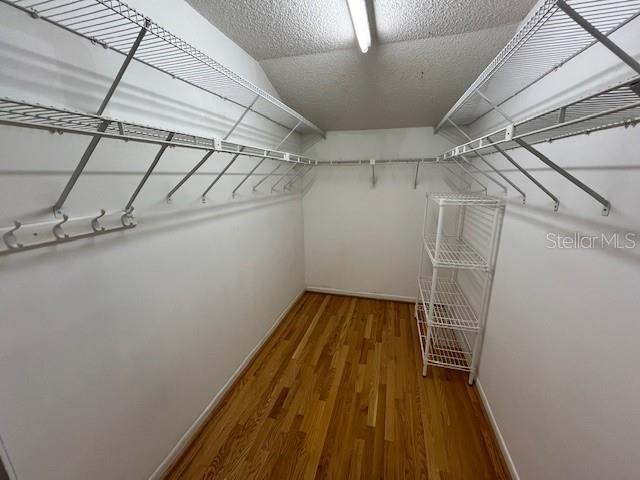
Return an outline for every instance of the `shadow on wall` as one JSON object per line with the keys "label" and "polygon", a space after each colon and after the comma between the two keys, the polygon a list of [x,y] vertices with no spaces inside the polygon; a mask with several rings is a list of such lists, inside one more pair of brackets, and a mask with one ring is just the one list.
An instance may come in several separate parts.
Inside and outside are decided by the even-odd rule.
{"label": "shadow on wall", "polygon": [[4,467],[4,466],[1,461],[0,464],[0,480],[9,480],[9,478],[5,468]]}
{"label": "shadow on wall", "polygon": [[[172,78],[168,75],[133,61],[107,108],[107,115],[121,120],[136,121],[170,129],[177,127],[182,132],[222,137],[229,131],[244,109],[238,106]],[[107,56],[113,73],[113,77],[99,73],[94,70],[51,57],[0,40],[0,62],[4,67],[0,72],[0,83],[8,86],[19,85],[19,89],[33,92],[33,97],[24,100],[47,104],[38,100],[43,92],[52,93],[52,85],[62,86],[66,106],[88,113],[94,113],[108,90],[124,57],[116,52],[105,50],[99,53]],[[259,126],[253,121],[250,125],[243,123],[235,130],[233,136],[236,140],[267,147],[274,147],[286,133],[286,128],[277,127],[283,134]],[[169,96],[159,91],[172,91],[172,87],[180,91],[183,87],[192,91],[184,98],[193,97],[193,90],[208,101],[191,103],[179,100],[181,95]],[[160,85],[170,81],[166,88],[144,88],[137,85]],[[145,82],[131,81],[131,76],[146,78]],[[267,122],[258,115],[254,115],[259,122]],[[202,107],[211,101],[211,108]],[[288,149],[298,150],[289,144]],[[222,111],[229,112],[226,116]]]}
{"label": "shadow on wall", "polygon": [[[632,262],[640,265],[640,230],[637,225],[617,225],[615,231],[611,230],[612,225],[595,217],[588,217],[558,212],[554,213],[543,207],[529,205],[523,208],[508,208],[509,216],[526,221],[527,223],[538,227],[545,232],[551,233],[556,232],[569,236],[571,240],[582,237],[588,239],[595,237],[600,238],[604,234],[606,239],[610,239],[612,235],[621,235],[620,242],[625,242],[624,233],[634,233],[635,248],[615,248],[614,246],[594,248],[589,249],[627,262]],[[567,225],[574,225],[574,230],[567,232]]]}
{"label": "shadow on wall", "polygon": [[[39,249],[35,255],[21,256],[13,256],[12,265],[20,259],[21,265],[38,264],[51,258],[52,249],[62,255],[75,255],[80,252],[95,249],[108,249],[116,242],[143,240],[150,235],[156,235],[161,232],[178,232],[203,223],[222,219],[227,217],[264,209],[297,199],[299,194],[281,194],[275,197],[250,198],[228,204],[209,205],[195,210],[184,208],[153,212],[145,216],[138,228],[105,236],[98,241],[96,239],[77,242],[73,248],[58,246]],[[177,244],[175,248],[184,248]],[[0,255],[0,266],[3,259]]]}

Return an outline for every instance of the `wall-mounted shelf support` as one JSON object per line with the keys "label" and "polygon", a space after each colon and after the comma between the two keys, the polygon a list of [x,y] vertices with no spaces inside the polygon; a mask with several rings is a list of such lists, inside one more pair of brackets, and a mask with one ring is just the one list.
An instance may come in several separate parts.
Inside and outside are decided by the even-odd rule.
{"label": "wall-mounted shelf support", "polygon": [[271,188],[271,192],[272,192],[276,191],[276,187],[286,179],[289,175],[293,173],[297,165],[294,164],[286,171],[284,175],[283,175],[273,184]]}
{"label": "wall-mounted shelf support", "polygon": [[171,202],[172,197],[200,168],[215,152],[215,150],[211,150],[206,153],[198,163],[182,178],[166,196],[168,202]]}
{"label": "wall-mounted shelf support", "polygon": [[[267,152],[265,152],[265,157],[261,159],[259,163],[246,175],[240,183],[236,186],[232,192],[232,198],[235,198],[236,193],[239,188],[247,181],[266,159]],[[295,131],[299,126],[302,123],[299,121],[280,141],[275,147],[274,150],[279,150],[286,141]],[[217,178],[203,194],[202,197],[204,199],[209,190],[213,187],[217,181]],[[223,172],[235,162],[235,159],[233,159],[228,165]],[[255,188],[252,190],[255,191]]]}
{"label": "wall-mounted shelf support", "polygon": [[[544,192],[554,201],[554,211],[557,212],[559,208],[559,199],[555,196],[523,168],[509,155],[502,149],[498,145],[494,145],[495,150],[499,153],[509,162],[514,166],[524,175]],[[476,93],[488,103],[494,111],[498,113],[507,121],[512,125],[515,123],[503,110],[488,98],[479,90]],[[450,119],[447,121],[469,141],[473,140],[465,131]],[[560,123],[565,121],[566,109],[562,108],[559,118]],[[484,163],[489,164],[488,160],[483,155],[478,152],[475,152]],[[526,196],[523,192],[519,190],[523,199],[523,204],[526,204]],[[487,141],[492,142],[491,137],[487,136]],[[494,168],[494,171],[498,172],[498,170]],[[505,179],[504,175],[500,175]]]}
{"label": "wall-mounted shelf support", "polygon": [[[475,153],[481,161],[486,165],[495,173],[499,176],[516,190],[518,191],[522,198],[522,203],[525,204],[526,202],[526,196],[525,192],[516,185],[501,172],[492,165],[483,155],[478,152]],[[457,130],[468,140],[472,140],[472,138],[459,126],[450,119],[447,121]],[[503,186],[505,192],[506,194],[507,189]],[[498,185],[501,185],[497,181]],[[487,177],[491,179],[491,177]]]}
{"label": "wall-mounted shelf support", "polygon": [[[97,112],[98,116],[102,115],[121,81],[128,67],[145,36],[150,21],[145,18],[145,25],[140,30],[137,37],[127,55],[99,108]],[[101,136],[94,136],[63,190],[63,191],[53,207],[54,214],[59,212],[74,187],[101,139]],[[98,128],[98,132],[105,132],[109,124],[105,122]]]}
{"label": "wall-mounted shelf support", "polygon": [[447,125],[447,120],[452,119],[460,125],[471,125],[490,111],[497,108],[595,44],[601,43],[640,74],[640,67],[637,61],[623,51],[609,39],[610,35],[640,15],[640,0],[544,0],[539,3],[512,38],[464,93],[434,129],[436,134]]}
{"label": "wall-mounted shelf support", "polygon": [[126,56],[139,30],[144,28],[148,34],[135,53],[133,59],[200,90],[210,93],[221,100],[245,109],[258,96],[262,99],[259,110],[255,105],[250,110],[268,121],[287,129],[297,122],[301,131],[315,132],[324,137],[325,132],[275,97],[197,49],[120,0],[0,0],[0,2],[18,9],[35,18],[45,21],[98,45]]}
{"label": "wall-mounted shelf support", "polygon": [[[640,121],[640,77],[628,79],[578,99],[516,122],[501,108],[505,103],[547,75],[595,44],[601,44],[640,76],[640,62],[617,45],[609,36],[640,15],[640,0],[545,0],[540,2],[511,40],[487,67],[438,124],[435,131],[450,125],[467,140],[439,157],[439,161],[473,154],[486,163],[484,155],[498,153],[553,200],[555,212],[559,207],[560,200],[516,162],[505,151],[521,146],[591,196],[603,206],[602,213],[608,215],[611,207],[609,201],[571,175],[538,151],[533,145],[620,126],[636,126]],[[492,110],[497,113],[508,123],[496,130],[472,140],[460,126],[472,125]]]}
{"label": "wall-mounted shelf support", "polygon": [[[133,193],[130,198],[125,207],[125,212],[133,208],[133,204],[143,187],[146,183],[148,179],[155,169],[160,160],[169,146],[166,144],[161,146],[153,161],[145,173],[143,177]],[[171,142],[175,134],[174,132],[170,132],[166,139],[167,142]]]}
{"label": "wall-mounted shelf support", "polygon": [[371,159],[370,161],[371,169],[371,180],[372,188],[375,188],[377,183],[377,179],[375,171],[375,167],[376,161],[375,159]]}
{"label": "wall-mounted shelf support", "polygon": [[301,121],[299,121],[281,140],[276,146],[274,149],[279,150],[286,141],[296,130],[301,124]]}
{"label": "wall-mounted shelf support", "polygon": [[237,185],[233,190],[232,193],[232,198],[235,198],[236,194],[236,193],[242,186],[253,174],[264,162],[266,159],[266,157],[260,160],[250,171]]}
{"label": "wall-mounted shelf support", "polygon": [[[171,201],[171,198],[176,191],[207,162],[213,152],[209,152],[192,169],[174,188],[167,196],[167,201]],[[216,184],[220,179],[235,162],[239,158],[240,154],[235,154],[231,160],[206,189],[201,196],[202,201],[204,202],[208,193]],[[226,142],[242,121],[246,115],[257,102],[261,96],[257,95],[248,107],[246,107],[240,116],[223,138]],[[243,148],[239,148],[241,153],[244,149]],[[235,189],[232,195],[235,196]],[[294,129],[289,134],[293,133]],[[265,156],[268,154],[265,151]],[[283,143],[281,142],[279,146]]]}
{"label": "wall-mounted shelf support", "polygon": [[[206,196],[209,192],[218,182],[226,173],[233,164],[234,164],[241,154],[242,153],[237,153],[239,154],[234,155],[231,159],[225,166],[222,170],[214,179],[201,195],[202,200],[205,202]],[[241,148],[240,151],[241,152],[245,149]],[[196,169],[200,167],[198,165]]]}
{"label": "wall-mounted shelf support", "polygon": [[[527,174],[524,168],[520,168],[506,152],[509,150],[527,145],[531,153],[541,160],[541,153],[532,146],[541,143],[621,126],[630,127],[640,123],[640,100],[636,87],[640,79],[636,77],[630,80],[626,80],[530,117],[494,131],[455,147],[439,157],[439,162],[463,155],[499,153],[533,182],[533,176]],[[578,186],[603,205],[603,214],[607,215],[611,209],[608,201],[544,156],[543,162]],[[558,209],[559,199],[535,180],[535,185],[542,189],[554,202],[554,209]]]}
{"label": "wall-mounted shelf support", "polygon": [[[290,164],[292,171],[300,165],[305,167],[311,165],[311,159],[279,150],[293,133],[311,131],[326,136],[322,130],[270,94],[225,67],[119,0],[0,0],[0,6],[8,5],[102,47],[123,55],[123,60],[96,113],[90,114],[4,98],[0,98],[0,125],[30,128],[59,134],[68,133],[88,136],[90,141],[53,206],[54,215],[62,215],[52,223],[24,224],[16,220],[13,227],[0,228],[4,233],[0,241],[6,248],[0,254],[16,251],[24,251],[136,227],[133,214],[134,204],[169,147],[178,147],[203,151],[204,156],[167,195],[168,200],[217,151],[233,158],[206,191],[205,195],[240,156],[260,159],[247,178],[266,160]],[[130,65],[132,59],[215,96],[221,101],[239,107],[239,116],[233,118],[231,128],[222,139],[182,133],[177,131],[120,121],[103,116]],[[102,139],[158,145],[159,149],[121,212],[107,214],[103,209],[97,216],[70,219],[62,210]],[[251,111],[287,131],[275,149],[238,144],[227,139],[239,129]],[[69,224],[85,219],[90,233],[73,234]],[[35,237],[41,235],[52,238],[32,243],[29,231]],[[119,222],[117,227],[107,226],[115,221]],[[109,222],[106,215],[117,215]],[[26,245],[20,242],[20,237],[25,237]]]}
{"label": "wall-mounted shelf support", "polygon": [[460,159],[466,163],[468,167],[472,168],[476,172],[484,177],[493,183],[505,193],[505,195],[508,190],[506,186],[498,181],[476,166],[464,155],[460,155]]}
{"label": "wall-mounted shelf support", "polygon": [[572,8],[563,0],[557,0],[557,6],[581,27],[598,41],[639,74],[640,74],[640,63],[628,54],[612,41],[608,36],[604,34],[597,28],[589,22],[581,15]]}
{"label": "wall-mounted shelf support", "polygon": [[[508,122],[512,124],[515,123],[513,119],[498,105],[490,99],[478,89],[475,93],[483,99],[491,108],[493,110],[497,112]],[[449,119],[450,124],[452,119]]]}
{"label": "wall-mounted shelf support", "polygon": [[484,190],[485,194],[487,190],[487,188],[483,183],[479,181],[475,175],[467,168],[460,163],[457,158],[453,158],[453,162],[465,173]]}
{"label": "wall-mounted shelf support", "polygon": [[421,163],[420,161],[416,163],[416,166],[414,180],[414,190],[417,189],[418,184],[419,172],[419,171]]}
{"label": "wall-mounted shelf support", "polygon": [[283,190],[286,191],[293,186],[296,181],[303,178],[313,169],[313,165],[309,165],[307,166],[303,166],[295,176],[291,179],[284,185]]}
{"label": "wall-mounted shelf support", "polygon": [[260,98],[258,94],[254,99],[243,111],[239,118],[238,118],[234,124],[224,137],[225,140],[229,138],[232,133],[233,133],[243,120],[248,112],[251,111],[252,108],[257,102]]}
{"label": "wall-mounted shelf support", "polygon": [[265,176],[254,185],[252,191],[256,191],[259,186],[272,176],[279,170],[282,165],[280,162],[275,168],[271,170],[271,172]]}
{"label": "wall-mounted shelf support", "polygon": [[539,151],[522,140],[520,139],[513,140],[526,150],[535,156],[548,166],[567,179],[603,205],[602,215],[607,216],[610,212],[611,206],[610,202],[592,189],[569,173],[564,169],[553,162],[547,157]]}
{"label": "wall-mounted shelf support", "polygon": [[[494,145],[495,150],[499,153],[509,162],[515,167],[533,183],[548,196],[553,200],[554,204],[554,211],[557,212],[558,211],[560,202],[558,198],[552,193],[525,169],[519,165],[516,161],[499,146],[498,145]],[[489,140],[491,140],[489,136]]]}

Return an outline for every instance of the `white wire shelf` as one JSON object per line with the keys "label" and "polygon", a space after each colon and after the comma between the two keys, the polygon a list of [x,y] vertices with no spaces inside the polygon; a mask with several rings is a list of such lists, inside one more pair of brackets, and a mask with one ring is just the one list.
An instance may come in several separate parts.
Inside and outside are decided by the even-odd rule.
{"label": "white wire shelf", "polygon": [[[559,0],[545,0],[532,14],[509,42],[465,92],[437,126],[436,132],[451,120],[460,125],[469,125],[493,109],[489,102],[499,106],[596,43],[595,38],[575,22],[558,6]],[[601,32],[608,36],[635,18],[640,14],[640,0],[566,0],[566,4]]]}
{"label": "white wire shelf", "polygon": [[441,267],[452,267],[470,269],[489,270],[488,260],[467,242],[463,239],[453,236],[441,235],[438,254],[436,257],[436,235],[429,235],[424,237],[424,246],[433,266],[438,268]]}
{"label": "white wire shelf", "polygon": [[[471,349],[461,333],[451,329],[432,326],[428,326],[424,320],[425,316],[421,306],[417,308],[417,321],[418,331],[422,353],[428,364],[448,368],[469,372],[471,371]],[[427,329],[431,330],[429,345],[427,349]]]}
{"label": "white wire shelf", "polygon": [[83,113],[59,108],[5,98],[0,98],[0,124],[36,129],[41,129],[59,133],[69,133],[163,145],[219,152],[250,157],[271,159],[276,161],[313,165],[314,161],[306,157],[285,152],[278,151],[185,133],[177,132],[162,128],[153,127],[112,119],[108,117]]}
{"label": "white wire shelf", "polygon": [[481,195],[473,193],[455,192],[445,192],[443,193],[430,193],[428,197],[439,205],[477,206],[494,207],[499,207],[505,203],[500,199],[486,195]]}
{"label": "white wire shelf", "polygon": [[26,12],[35,18],[41,18],[59,27],[125,55],[130,51],[142,29],[146,29],[146,34],[133,56],[134,59],[191,85],[247,109],[289,130],[294,129],[303,132],[314,132],[324,136],[325,132],[275,97],[237,74],[149,19],[120,0],[0,0],[0,2],[10,5]]}
{"label": "white wire shelf", "polygon": [[640,120],[640,77],[623,82],[536,115],[510,126],[505,127],[455,147],[438,157],[438,161],[471,153],[495,153],[495,145],[504,150],[520,147],[516,140],[522,140],[531,145],[621,126],[635,126]]}
{"label": "white wire shelf", "polygon": [[450,281],[437,281],[433,313],[433,318],[428,317],[432,281],[424,278],[419,281],[419,289],[422,303],[422,307],[426,313],[427,323],[434,326],[445,328],[451,328],[470,331],[477,331],[479,328],[479,321],[474,311],[466,297],[456,282]]}

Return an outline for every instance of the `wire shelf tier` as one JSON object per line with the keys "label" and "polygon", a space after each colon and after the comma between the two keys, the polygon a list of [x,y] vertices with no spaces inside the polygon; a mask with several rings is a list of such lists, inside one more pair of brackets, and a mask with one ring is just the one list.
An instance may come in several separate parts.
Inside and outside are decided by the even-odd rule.
{"label": "wire shelf tier", "polygon": [[[486,99],[499,106],[596,43],[594,38],[560,9],[558,0],[546,0],[532,13],[515,35],[465,92],[437,126],[436,132],[450,120],[460,125],[469,125],[491,110],[492,106]],[[640,0],[566,0],[566,4],[605,35],[609,35],[640,15]],[[487,98],[484,100],[478,91]]]}
{"label": "wire shelf tier", "polygon": [[493,207],[498,207],[503,204],[503,200],[486,195],[480,195],[472,193],[456,192],[446,192],[442,193],[430,193],[428,197],[440,205],[478,206]]}
{"label": "wire shelf tier", "polygon": [[156,144],[219,152],[286,162],[309,164],[316,163],[309,158],[285,152],[270,150],[254,146],[246,145],[213,138],[184,133],[117,120],[101,116],[5,98],[0,98],[0,124],[36,129],[41,129],[61,133],[70,133]]}
{"label": "wire shelf tier", "polygon": [[516,140],[522,140],[530,144],[546,142],[621,126],[633,126],[640,122],[640,77],[623,82],[528,118],[513,125],[505,127],[456,147],[438,157],[438,161],[470,153],[493,153],[496,145],[505,150],[520,147]]}
{"label": "wire shelf tier", "polygon": [[[464,338],[462,334],[451,329],[432,326],[427,326],[425,319],[424,311],[419,306],[417,314],[417,322],[421,348],[424,358],[426,353],[426,360],[429,365],[437,366],[470,372],[472,368],[471,363],[471,349]],[[429,345],[427,349],[427,329],[431,330],[430,331]]]}
{"label": "wire shelf tier", "polygon": [[442,235],[440,239],[438,255],[436,256],[436,235],[425,236],[424,243],[426,251],[434,267],[454,267],[468,269],[489,270],[488,260],[482,255],[466,241],[456,236],[448,236]]}
{"label": "wire shelf tier", "polygon": [[[275,97],[237,74],[119,0],[0,0],[4,3],[20,9],[37,18],[43,19],[59,27],[125,55],[131,50],[142,28],[147,31],[134,55],[134,59],[198,88],[245,108],[251,107],[251,111],[288,129],[296,129],[303,132],[315,132],[324,136],[324,132],[318,127]],[[257,98],[262,101],[252,104]]]}
{"label": "wire shelf tier", "polygon": [[422,307],[427,314],[426,316],[428,325],[431,325],[444,328],[453,328],[462,330],[475,331],[479,330],[479,322],[475,313],[466,297],[456,282],[450,281],[437,281],[433,313],[433,318],[428,317],[432,281],[424,278],[419,281],[419,287],[422,303]]}

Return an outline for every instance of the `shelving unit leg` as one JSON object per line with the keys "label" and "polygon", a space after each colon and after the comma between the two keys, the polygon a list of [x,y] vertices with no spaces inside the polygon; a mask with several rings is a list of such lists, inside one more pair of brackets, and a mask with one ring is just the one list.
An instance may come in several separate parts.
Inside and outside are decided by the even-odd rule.
{"label": "shelving unit leg", "polygon": [[[437,279],[438,277],[438,267],[434,265],[433,266],[432,280],[429,303],[429,308],[427,318],[427,325],[432,318],[433,318],[435,299]],[[438,211],[438,216],[436,230],[436,241],[434,253],[434,259],[438,260],[440,251],[443,223],[443,219],[444,215],[443,208],[440,204]]]}
{"label": "shelving unit leg", "polygon": [[422,373],[423,377],[426,377],[428,372],[428,353],[430,348],[431,340],[430,342],[431,334],[431,329],[427,324],[427,331],[426,335],[424,352],[423,361],[423,369]]}

